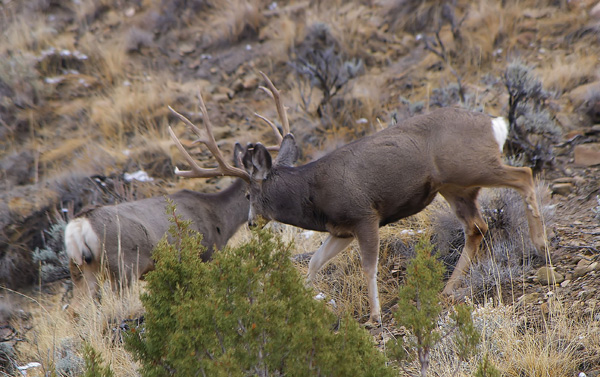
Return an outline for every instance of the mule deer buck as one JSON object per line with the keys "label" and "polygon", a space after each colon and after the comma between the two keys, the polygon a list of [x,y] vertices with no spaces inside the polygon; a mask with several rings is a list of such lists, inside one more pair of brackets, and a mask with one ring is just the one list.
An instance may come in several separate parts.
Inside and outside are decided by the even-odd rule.
{"label": "mule deer buck", "polygon": [[[79,215],[79,217],[69,222],[65,230],[65,243],[67,255],[69,256],[71,277],[78,295],[87,292],[96,297],[98,291],[98,275],[101,271],[102,266],[106,266],[114,288],[118,282],[128,283],[132,278],[139,279],[146,273],[155,267],[150,253],[170,227],[171,223],[165,213],[166,199],[161,196],[130,202],[95,208]],[[177,212],[183,219],[192,221],[191,228],[203,234],[203,244],[207,249],[201,257],[205,261],[211,258],[214,250],[221,249],[248,218],[249,203],[246,197],[247,185],[243,179],[237,179],[227,188],[219,193],[207,194],[186,190],[179,191],[167,197],[176,205]],[[237,143],[234,150],[234,161],[239,161],[245,150]],[[221,176],[206,168],[202,177],[210,177]],[[177,148],[183,148],[177,139]]]}
{"label": "mule deer buck", "polygon": [[[453,108],[444,108],[408,120],[346,145],[313,162],[295,167],[289,162],[295,158],[297,146],[292,134],[286,134],[281,142],[279,155],[274,162],[263,144],[249,145],[243,159],[246,175],[235,175],[249,182],[250,213],[248,218],[251,225],[258,216],[306,229],[331,233],[309,261],[308,281],[314,280],[321,267],[350,244],[355,237],[358,241],[362,266],[367,282],[371,321],[380,322],[380,308],[377,283],[379,240],[379,227],[417,213],[429,205],[438,193],[443,196],[463,224],[465,233],[465,245],[458,262],[443,291],[446,295],[452,292],[476,255],[482,239],[488,228],[481,214],[477,199],[481,187],[506,187],[516,189],[523,198],[532,243],[539,251],[545,247],[544,229],[538,208],[531,168],[505,166],[501,158],[502,149],[508,134],[508,126],[504,118],[495,118],[479,113]],[[262,74],[277,104],[282,123],[287,123],[287,117],[279,99],[279,93],[267,77]]]}

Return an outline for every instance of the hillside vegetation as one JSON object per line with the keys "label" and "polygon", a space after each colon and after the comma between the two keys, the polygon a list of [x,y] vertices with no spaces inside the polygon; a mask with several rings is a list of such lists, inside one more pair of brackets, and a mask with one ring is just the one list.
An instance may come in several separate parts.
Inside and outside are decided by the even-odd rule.
{"label": "hillside vegetation", "polygon": [[[597,301],[598,282],[598,175],[592,147],[585,161],[573,150],[597,142],[600,118],[600,4],[591,0],[450,0],[446,1],[380,0],[221,0],[72,0],[0,1],[0,286],[5,287],[0,308],[0,324],[7,322],[19,335],[8,342],[17,350],[5,357],[21,365],[38,360],[46,373],[75,354],[84,337],[111,362],[118,376],[135,375],[136,366],[121,346],[105,338],[107,326],[142,314],[137,285],[121,297],[105,292],[106,300],[75,322],[61,307],[68,302],[68,272],[62,251],[62,229],[81,209],[174,192],[182,187],[211,193],[227,186],[227,179],[193,180],[176,178],[173,169],[188,167],[166,132],[169,125],[205,167],[215,164],[208,151],[192,146],[193,134],[167,110],[170,105],[199,125],[202,121],[196,95],[201,92],[215,127],[214,133],[224,154],[231,155],[235,141],[273,143],[272,133],[255,118],[254,112],[278,119],[272,100],[260,90],[262,70],[282,92],[293,132],[301,149],[301,163],[313,160],[344,144],[438,107],[457,106],[509,118],[513,130],[505,151],[510,164],[531,166],[540,180],[539,191],[549,241],[546,255],[532,255],[520,200],[514,192],[488,191],[480,199],[491,231],[486,243],[489,257],[474,266],[461,294],[476,303],[487,349],[507,376],[565,376],[585,372],[589,376],[600,375],[600,337]],[[462,241],[461,228],[441,199],[423,213],[382,230],[379,276],[385,331],[371,330],[381,350],[390,336],[403,332],[395,328],[392,312],[415,235],[430,230],[440,258],[450,267],[456,262]],[[336,302],[335,314],[349,313],[362,323],[368,308],[355,244],[351,253],[342,253],[323,273],[316,287]],[[295,240],[296,266],[304,273],[307,268],[303,254],[317,249],[322,236],[274,225],[285,239]],[[547,287],[535,273],[547,263],[572,283]],[[438,375],[452,375],[454,368],[441,349],[431,365]],[[132,180],[128,174],[145,171],[152,180]],[[249,236],[243,232],[231,242],[236,245]],[[458,372],[470,376],[474,363]]]}

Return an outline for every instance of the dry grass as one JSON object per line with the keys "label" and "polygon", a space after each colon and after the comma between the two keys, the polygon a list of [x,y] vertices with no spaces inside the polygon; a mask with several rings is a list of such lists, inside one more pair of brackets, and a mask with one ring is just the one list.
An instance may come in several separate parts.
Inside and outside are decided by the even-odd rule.
{"label": "dry grass", "polygon": [[0,38],[0,54],[6,54],[9,50],[16,51],[27,51],[38,52],[50,46],[58,48],[69,48],[73,46],[57,45],[57,31],[48,23],[47,18],[42,14],[32,13],[25,17],[21,16],[14,16]]}
{"label": "dry grass", "polygon": [[[599,347],[598,339],[600,329],[592,318],[573,318],[566,307],[560,302],[560,298],[552,297],[546,303],[550,309],[540,329],[528,328],[522,317],[519,318],[518,312],[512,313],[508,320],[497,328],[493,338],[489,344],[498,348],[499,354],[504,354],[504,357],[494,357],[497,364],[501,366],[506,376],[560,376],[575,375],[582,371],[580,367],[585,364],[586,358]],[[539,312],[533,314],[540,316]]]}
{"label": "dry grass", "polygon": [[541,80],[544,84],[544,88],[552,91],[559,95],[567,92],[583,84],[595,81],[598,75],[600,65],[598,61],[598,57],[594,54],[591,55],[585,51],[579,51],[567,56],[554,56],[553,61],[539,70]]}
{"label": "dry grass", "polygon": [[213,46],[228,42],[234,43],[258,34],[260,26],[265,22],[262,13],[263,1],[259,0],[226,0],[228,1],[219,2],[209,18],[209,27],[204,28],[203,33],[203,37],[205,44]]}
{"label": "dry grass", "polygon": [[136,67],[132,65],[132,63],[127,55],[127,39],[119,36],[108,40],[99,39],[97,35],[90,33],[86,33],[80,38],[79,47],[81,51],[89,56],[91,62],[90,73],[102,78],[102,80],[105,84],[122,85],[126,78],[126,74],[131,70],[133,74],[137,71]]}
{"label": "dry grass", "polygon": [[34,325],[27,335],[27,342],[21,345],[19,359],[23,365],[34,360],[43,364],[41,368],[29,371],[28,376],[38,376],[47,375],[57,368],[64,372],[81,370],[83,363],[83,344],[88,343],[101,353],[105,361],[110,364],[116,376],[134,376],[137,372],[137,366],[130,354],[124,350],[120,337],[119,326],[123,320],[138,318],[143,312],[139,296],[143,288],[139,281],[119,294],[112,291],[109,284],[103,284],[101,304],[89,298],[83,300],[75,316],[71,310],[64,310],[60,298],[61,294],[28,300],[27,309],[34,315],[31,320]]}
{"label": "dry grass", "polygon": [[172,93],[167,88],[164,79],[148,77],[146,80],[129,82],[114,86],[107,94],[94,99],[90,106],[90,120],[97,128],[102,137],[123,147],[127,145],[131,136],[138,134],[155,133],[165,125],[165,121],[168,111],[166,105],[173,102]]}
{"label": "dry grass", "polygon": [[[545,318],[539,306],[533,308],[535,312],[523,312],[520,306],[491,305],[491,301],[479,306],[474,315],[475,324],[483,334],[482,344],[476,356],[467,362],[458,362],[454,343],[448,340],[441,342],[432,353],[431,371],[440,376],[471,376],[483,354],[488,353],[497,367],[507,376],[557,376],[573,375],[594,353],[600,346],[600,329],[592,317],[598,313],[591,313],[589,318],[573,318],[556,298],[550,298],[546,304]],[[117,376],[130,376],[136,373],[136,365],[122,347],[114,330],[125,319],[138,317],[143,311],[138,298],[143,286],[137,283],[120,295],[113,293],[105,283],[100,305],[87,299],[76,320],[60,307],[59,296],[43,304],[33,303],[34,327],[28,335],[29,343],[20,349],[22,362],[41,361],[47,371],[66,362],[66,355],[77,361],[81,356],[80,345],[88,341],[111,365]],[[357,318],[366,318],[369,312],[365,285],[356,244],[352,244],[349,249],[337,256],[320,273],[315,285],[315,293],[324,292],[327,301],[332,301],[331,307],[336,313],[351,312]],[[380,256],[379,279],[382,306],[385,314],[395,302],[402,269],[411,256],[410,244],[414,241],[419,231],[431,227],[429,216],[427,212],[381,229],[382,247]],[[320,246],[326,235],[272,222],[270,227],[287,242],[293,242],[297,255],[312,252]],[[240,245],[251,237],[247,228],[242,228],[230,242],[231,246]],[[306,273],[306,261],[298,261],[296,265],[302,273]],[[444,317],[440,322],[443,329],[449,327],[448,318]],[[416,364],[408,365],[406,369],[414,369]],[[443,203],[433,203],[437,207]]]}

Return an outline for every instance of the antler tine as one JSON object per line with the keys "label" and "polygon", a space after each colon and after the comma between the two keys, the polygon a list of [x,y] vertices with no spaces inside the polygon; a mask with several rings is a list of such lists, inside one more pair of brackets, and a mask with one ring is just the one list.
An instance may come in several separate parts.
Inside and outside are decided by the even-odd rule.
{"label": "antler tine", "polygon": [[262,120],[268,125],[271,127],[276,136],[277,141],[277,145],[280,145],[283,140],[283,137],[274,123],[272,122],[267,118],[255,112],[255,116]]}
{"label": "antler tine", "polygon": [[[200,167],[185,149],[170,127],[169,128],[169,134],[174,141],[177,147],[184,156],[192,168],[190,171],[181,171],[176,168],[175,175],[191,178],[195,177],[202,178],[207,178],[221,176],[231,176],[241,178],[249,182],[250,178],[249,174],[245,171],[239,168],[230,165],[223,157],[214,138],[212,131],[212,124],[209,118],[204,102],[200,93],[198,95],[201,111],[203,115],[207,139],[199,139],[198,141],[206,145],[206,146],[217,161],[219,167],[209,169]],[[202,131],[184,116],[169,106],[169,110],[194,131],[198,136],[202,136]]]}
{"label": "antler tine", "polygon": [[274,100],[276,104],[277,110],[282,124],[283,132],[283,136],[287,135],[290,131],[290,128],[286,110],[281,102],[280,98],[280,94],[278,90],[271,81],[266,74],[261,71],[259,72],[265,81],[270,92],[271,92],[271,96]]}

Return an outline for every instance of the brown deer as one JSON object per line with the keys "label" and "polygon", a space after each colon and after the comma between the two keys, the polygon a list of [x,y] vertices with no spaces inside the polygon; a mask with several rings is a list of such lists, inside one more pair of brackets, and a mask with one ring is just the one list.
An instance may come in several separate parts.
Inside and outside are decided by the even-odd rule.
{"label": "brown deer", "polygon": [[[166,198],[162,196],[114,205],[98,207],[82,213],[68,224],[65,230],[65,247],[70,260],[70,272],[77,296],[88,293],[95,297],[98,292],[98,275],[101,271],[102,266],[106,266],[114,288],[118,287],[118,283],[126,284],[132,279],[140,279],[146,273],[155,267],[150,253],[167,231],[171,224],[165,212],[166,206]],[[227,188],[219,193],[208,194],[187,190],[183,190],[167,196],[176,206],[176,213],[184,219],[192,221],[191,228],[203,234],[202,244],[207,248],[201,257],[205,261],[209,260],[215,250],[221,249],[248,218],[249,203],[246,197],[247,185],[243,179],[237,179]],[[239,161],[245,150],[236,143],[234,151],[234,161]],[[218,175],[209,171],[202,177],[213,177]]]}
{"label": "brown deer", "polygon": [[[535,247],[541,251],[545,246],[544,229],[538,208],[531,168],[505,166],[500,156],[508,133],[508,126],[504,118],[495,118],[479,113],[453,108],[444,108],[408,120],[346,145],[317,160],[301,166],[293,167],[290,162],[295,159],[297,147],[293,135],[287,133],[282,141],[277,159],[273,162],[266,148],[262,144],[250,145],[242,159],[247,176],[235,174],[249,182],[250,213],[249,222],[253,224],[257,216],[311,230],[331,233],[309,262],[308,281],[313,280],[321,267],[350,244],[354,238],[358,239],[363,270],[367,281],[371,321],[380,322],[380,308],[377,284],[377,274],[379,243],[379,227],[420,212],[430,203],[438,193],[444,197],[464,226],[465,246],[458,263],[444,289],[444,293],[451,294],[477,253],[482,239],[488,228],[481,214],[477,201],[477,195],[482,187],[509,187],[517,190],[524,200],[531,238]],[[285,111],[279,101],[279,93],[270,81],[263,75],[278,105],[278,111],[283,123],[287,123]]]}

